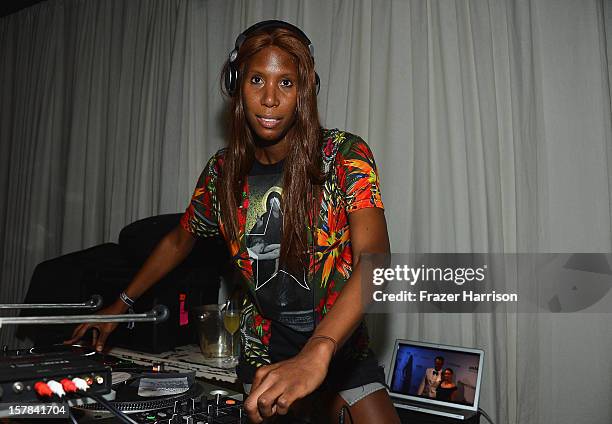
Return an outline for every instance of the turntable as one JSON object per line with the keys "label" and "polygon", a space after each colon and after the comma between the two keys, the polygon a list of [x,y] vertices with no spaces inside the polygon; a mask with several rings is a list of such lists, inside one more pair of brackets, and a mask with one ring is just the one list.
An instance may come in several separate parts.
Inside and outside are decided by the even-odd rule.
{"label": "turntable", "polygon": [[[165,424],[206,423],[204,424],[229,423],[241,424],[247,422],[240,400],[229,397],[230,393],[215,386],[195,380],[195,373],[165,372],[146,372],[137,373],[113,372],[113,383],[111,393],[105,397],[113,407],[128,415],[135,423]],[[104,424],[116,422],[116,418],[98,403],[80,401],[70,404],[79,423],[89,423]]]}
{"label": "turntable", "polygon": [[[151,366],[139,365],[96,352],[86,346],[74,345],[70,346],[54,345],[14,351],[4,351],[0,356],[0,378],[3,374],[6,387],[3,401],[14,401],[18,395],[20,401],[38,402],[43,401],[31,388],[16,396],[11,388],[17,377],[25,388],[34,386],[34,380],[48,381],[52,379],[71,378],[75,376],[103,376],[103,384],[93,383],[90,389],[97,401],[80,394],[68,394],[64,397],[78,423],[90,423],[105,424],[118,422],[117,418],[107,410],[108,405],[128,415],[134,423],[167,424],[204,423],[208,424],[225,423],[241,424],[247,422],[242,407],[241,394],[196,380],[194,372],[153,371]],[[28,370],[15,374],[16,367]]]}
{"label": "turntable", "polygon": [[[229,397],[230,393],[215,386],[195,381],[195,372],[154,372],[151,366],[138,365],[97,353],[90,348],[78,345],[66,346],[60,344],[47,347],[37,347],[12,351],[4,350],[0,352],[0,401],[11,404],[22,403],[36,404],[56,402],[66,402],[70,407],[70,417],[73,422],[119,423],[192,424],[243,423],[247,420],[242,408],[241,395],[239,400]],[[164,306],[158,305],[146,314],[50,316],[40,317],[0,317],[0,324],[41,324],[95,322],[160,322],[167,319],[168,311]],[[82,304],[46,305],[0,305],[4,309],[73,307],[78,308],[97,308],[101,302],[94,301]]]}

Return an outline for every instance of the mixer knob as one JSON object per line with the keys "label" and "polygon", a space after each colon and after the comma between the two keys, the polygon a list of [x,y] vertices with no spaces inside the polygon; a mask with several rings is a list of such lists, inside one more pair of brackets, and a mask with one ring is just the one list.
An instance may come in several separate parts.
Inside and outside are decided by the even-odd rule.
{"label": "mixer knob", "polygon": [[25,388],[24,384],[21,382],[14,382],[13,386],[12,387],[14,393],[19,394],[23,392]]}

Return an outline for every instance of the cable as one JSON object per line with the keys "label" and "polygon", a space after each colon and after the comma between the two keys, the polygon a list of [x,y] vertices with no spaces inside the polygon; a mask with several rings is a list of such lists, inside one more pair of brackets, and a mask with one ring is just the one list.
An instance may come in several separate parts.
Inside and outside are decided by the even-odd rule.
{"label": "cable", "polygon": [[78,423],[75,417],[70,408],[68,408],[69,417],[72,423],[73,424],[78,424]]}
{"label": "cable", "polygon": [[490,417],[482,408],[478,408],[478,410],[483,417],[491,424],[494,424],[493,420]]}
{"label": "cable", "polygon": [[340,410],[339,417],[339,424],[345,424],[345,410],[348,414],[349,419],[350,417],[350,424],[354,424],[353,418],[350,410],[349,406],[345,405],[343,405]]}
{"label": "cable", "polygon": [[109,401],[105,399],[101,396],[91,393],[89,394],[83,394],[83,396],[88,397],[92,399],[97,402],[118,418],[122,423],[127,424],[137,424],[137,423],[113,405]]}
{"label": "cable", "polygon": [[111,403],[107,400],[101,396],[94,394],[87,394],[86,396],[94,400],[104,407],[110,412],[114,415],[122,422],[126,424],[137,424],[137,423],[117,408]]}

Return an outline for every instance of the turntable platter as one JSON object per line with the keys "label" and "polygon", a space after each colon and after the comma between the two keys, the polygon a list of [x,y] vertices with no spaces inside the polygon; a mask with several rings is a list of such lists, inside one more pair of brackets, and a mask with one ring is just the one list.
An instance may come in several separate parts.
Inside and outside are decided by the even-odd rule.
{"label": "turntable platter", "polygon": [[41,346],[36,346],[31,348],[28,352],[32,354],[42,354],[67,353],[85,356],[93,355],[97,352],[89,346],[77,344],[68,345],[62,344],[53,344],[55,345]]}
{"label": "turntable platter", "polygon": [[[204,392],[202,386],[195,382],[195,377],[193,373],[144,373],[132,376],[118,384],[113,384],[114,399],[111,403],[119,410],[127,413],[138,412],[143,412],[161,408],[173,407],[177,401],[181,401],[185,399],[194,399],[198,400]],[[106,410],[102,406],[96,403],[74,406],[78,409],[101,411]],[[147,381],[156,381],[158,386],[160,387],[157,393],[143,390],[144,387],[150,387],[152,384],[146,385]],[[170,391],[167,387],[179,387],[178,390]],[[181,381],[185,381],[181,387]],[[165,380],[170,383],[164,383]]]}
{"label": "turntable platter", "polygon": [[[233,424],[245,424],[247,420],[243,410],[241,401],[227,396],[229,392],[218,390],[216,396],[210,385],[204,382],[195,381],[187,391],[176,395],[149,397],[140,396],[134,388],[138,386],[135,379],[129,384],[120,384],[115,386],[112,394],[108,397],[112,405],[126,414],[138,424],[153,424],[184,423]],[[104,424],[115,424],[118,420],[97,404],[91,404],[71,406],[79,423]]]}

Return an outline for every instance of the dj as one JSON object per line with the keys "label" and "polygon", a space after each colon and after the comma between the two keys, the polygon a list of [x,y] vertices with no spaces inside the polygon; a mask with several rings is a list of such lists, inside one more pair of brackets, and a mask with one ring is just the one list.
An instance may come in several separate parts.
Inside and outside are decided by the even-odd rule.
{"label": "dj", "polygon": [[[178,226],[163,238],[119,299],[99,313],[125,313],[129,305],[184,259],[192,249],[196,238],[220,234],[225,238],[234,261],[244,278],[248,293],[241,318],[241,358],[236,372],[251,392],[244,405],[249,417],[255,424],[276,414],[286,414],[293,403],[314,392],[319,398],[316,407],[328,422],[337,423],[340,408],[348,406],[355,423],[395,423],[399,420],[384,386],[384,375],[368,345],[361,296],[359,258],[365,252],[389,252],[389,243],[375,163],[368,145],[357,136],[337,130],[321,129],[319,121],[316,96],[320,79],[315,72],[312,44],[302,31],[290,24],[279,21],[265,21],[254,25],[239,36],[223,71],[225,91],[230,98],[228,147],[216,153],[208,162],[199,179],[191,201]],[[77,326],[69,343],[80,339],[90,327],[95,327],[93,343],[99,351],[117,324],[95,323]]]}

